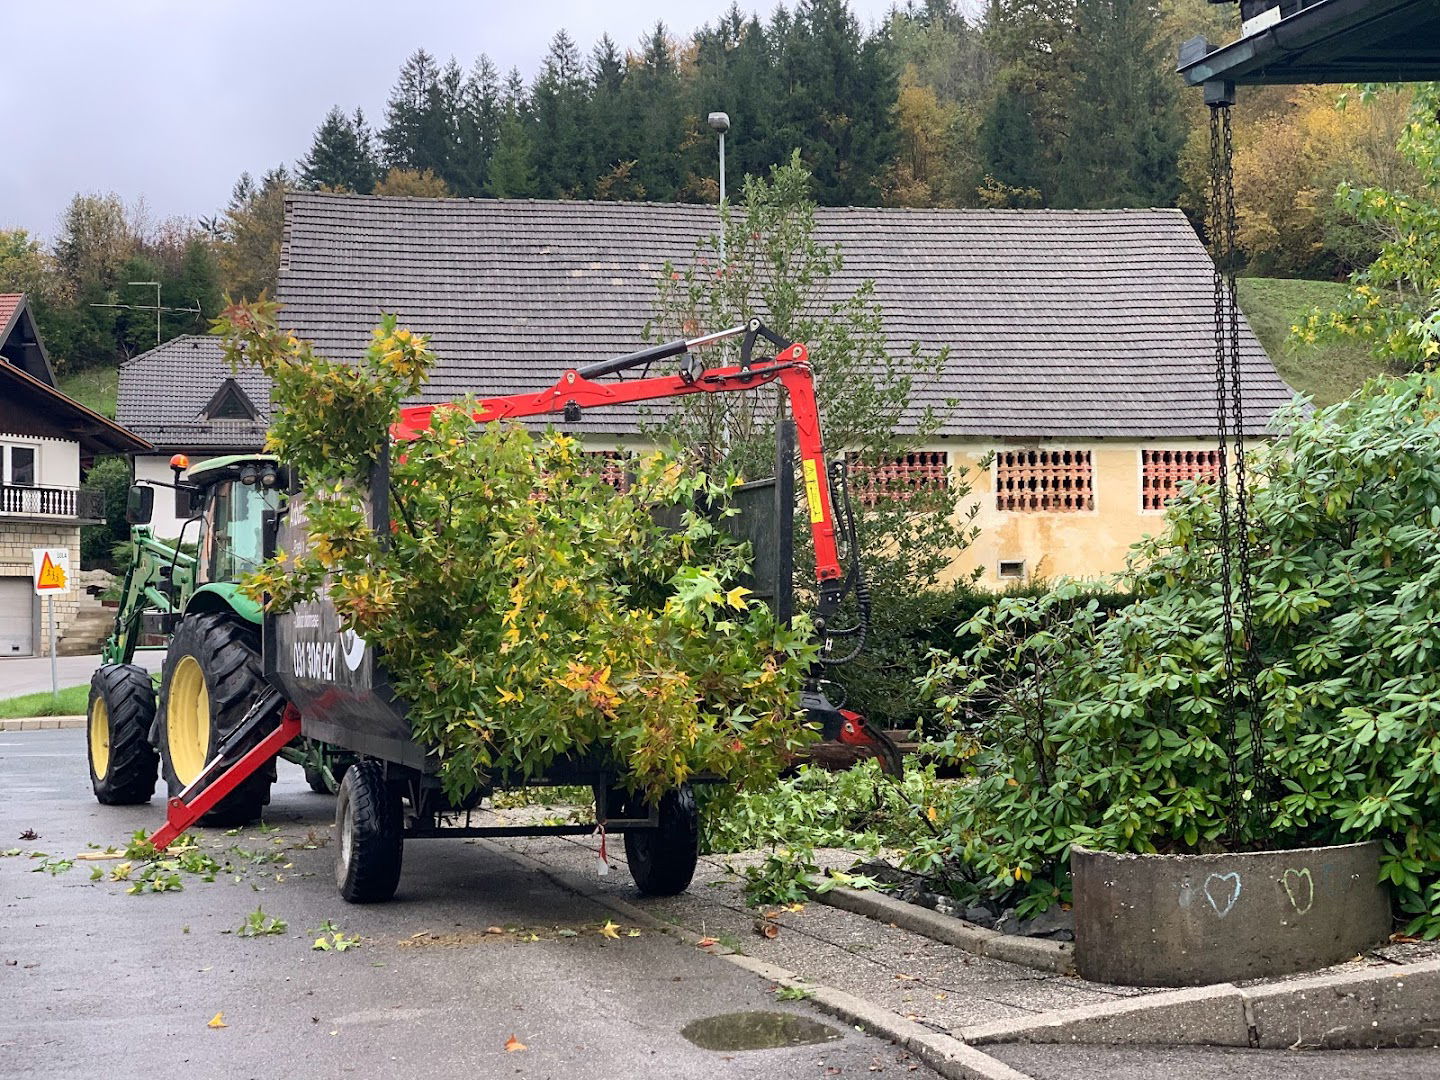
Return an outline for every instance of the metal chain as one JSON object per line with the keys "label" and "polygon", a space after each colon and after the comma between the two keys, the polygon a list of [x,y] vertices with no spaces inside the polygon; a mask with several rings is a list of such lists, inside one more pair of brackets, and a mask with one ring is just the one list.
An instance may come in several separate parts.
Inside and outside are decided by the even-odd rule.
{"label": "metal chain", "polygon": [[1213,281],[1216,411],[1218,441],[1217,484],[1219,520],[1218,550],[1220,565],[1221,617],[1221,641],[1223,665],[1221,732],[1228,770],[1231,833],[1239,834],[1241,814],[1239,756],[1236,733],[1237,716],[1232,563],[1232,531],[1229,471],[1231,407],[1234,395],[1230,367],[1230,323],[1227,300],[1227,279],[1233,233],[1227,228],[1226,161],[1229,107],[1210,108],[1210,178],[1208,220],[1214,260]]}
{"label": "metal chain", "polygon": [[1229,257],[1226,279],[1228,294],[1227,323],[1231,370],[1231,401],[1235,454],[1235,522],[1243,663],[1250,728],[1252,777],[1254,786],[1252,813],[1263,811],[1262,793],[1266,790],[1267,765],[1261,702],[1258,683],[1260,665],[1253,623],[1252,542],[1245,440],[1246,428],[1242,382],[1238,299],[1236,287],[1236,259],[1237,219],[1233,172],[1233,143],[1231,112],[1227,107],[1222,118],[1223,138],[1223,189],[1227,253]]}

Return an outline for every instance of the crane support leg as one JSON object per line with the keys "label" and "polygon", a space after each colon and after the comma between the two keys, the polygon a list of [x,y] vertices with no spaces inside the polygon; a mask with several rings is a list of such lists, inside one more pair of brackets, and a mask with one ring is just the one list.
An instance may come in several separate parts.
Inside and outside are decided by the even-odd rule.
{"label": "crane support leg", "polygon": [[[286,745],[301,734],[301,720],[299,711],[285,703],[277,692],[270,690],[257,699],[245,718],[221,744],[216,755],[201,774],[178,795],[167,800],[167,822],[149,838],[156,850],[163,850],[259,769],[263,767]],[[279,724],[244,753],[237,751],[254,732],[273,720],[278,712]]]}

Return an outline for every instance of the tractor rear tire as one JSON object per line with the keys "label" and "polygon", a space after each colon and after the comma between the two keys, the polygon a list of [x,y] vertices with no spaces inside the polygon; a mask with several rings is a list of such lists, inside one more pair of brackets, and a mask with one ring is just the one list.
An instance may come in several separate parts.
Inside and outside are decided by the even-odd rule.
{"label": "tractor rear tire", "polygon": [[392,899],[398,886],[403,860],[403,808],[400,790],[386,780],[383,764],[373,759],[361,759],[346,769],[337,797],[336,813],[337,847],[335,874],[337,886],[343,900],[356,904],[383,902]]}
{"label": "tractor rear tire", "polygon": [[153,795],[158,776],[158,756],[148,740],[156,709],[155,693],[150,676],[142,667],[130,664],[109,664],[99,667],[92,676],[87,711],[87,747],[92,787],[97,800],[103,805],[134,805],[148,802]]}
{"label": "tractor rear tire", "polygon": [[[624,835],[627,862],[636,886],[642,894],[652,896],[673,896],[685,891],[691,883],[698,860],[699,840],[699,816],[693,792],[688,784],[664,794],[659,804],[658,827],[651,829],[627,830]],[[648,809],[636,799],[632,801],[634,817],[643,815]]]}
{"label": "tractor rear tire", "polygon": [[[177,795],[196,778],[214,756],[221,740],[239,724],[266,686],[253,630],[236,619],[215,612],[185,617],[176,628],[169,645],[162,684],[160,710],[155,727],[162,765],[171,798]],[[259,818],[268,801],[276,770],[273,761],[261,767],[203,818],[201,824],[230,826],[247,824]]]}

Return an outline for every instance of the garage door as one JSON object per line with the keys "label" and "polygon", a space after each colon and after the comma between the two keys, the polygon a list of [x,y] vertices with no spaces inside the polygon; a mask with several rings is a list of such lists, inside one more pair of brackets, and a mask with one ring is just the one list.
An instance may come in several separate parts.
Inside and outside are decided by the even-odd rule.
{"label": "garage door", "polygon": [[28,576],[0,578],[0,656],[28,656],[34,654],[34,592],[31,580]]}

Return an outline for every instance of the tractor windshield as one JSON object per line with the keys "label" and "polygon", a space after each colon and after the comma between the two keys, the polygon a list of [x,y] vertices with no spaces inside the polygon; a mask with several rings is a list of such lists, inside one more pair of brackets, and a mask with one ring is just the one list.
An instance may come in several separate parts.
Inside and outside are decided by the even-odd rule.
{"label": "tractor windshield", "polygon": [[264,489],[227,480],[218,486],[213,497],[213,516],[207,536],[208,580],[212,582],[237,582],[258,568],[262,561],[262,514],[267,506]]}

